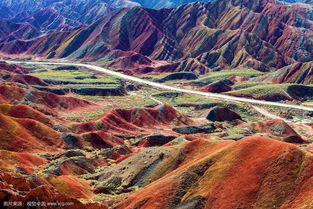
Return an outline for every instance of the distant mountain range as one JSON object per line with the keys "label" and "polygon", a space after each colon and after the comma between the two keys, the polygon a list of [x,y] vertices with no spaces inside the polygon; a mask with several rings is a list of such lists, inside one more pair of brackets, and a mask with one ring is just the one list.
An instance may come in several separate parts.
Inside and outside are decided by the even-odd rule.
{"label": "distant mountain range", "polygon": [[[193,2],[210,2],[214,0],[211,0],[172,0],[133,0],[131,1],[139,3],[142,6],[148,8],[158,9],[165,8],[171,8],[179,6],[183,4],[185,4]],[[291,3],[299,3],[297,2],[306,3],[312,3],[312,0],[280,0],[283,1]]]}
{"label": "distant mountain range", "polygon": [[0,37],[0,41],[6,40],[27,39],[36,37],[49,31],[67,31],[75,29],[92,23],[110,12],[120,8],[127,7],[140,6],[138,3],[122,0],[107,1],[99,0],[52,0],[45,1],[41,0],[13,0],[15,1],[7,0],[0,1],[0,20],[1,24],[0,32],[4,33]]}
{"label": "distant mountain range", "polygon": [[[190,2],[195,2],[197,1],[195,0],[148,0],[150,1],[144,0],[133,0],[131,1],[139,3],[142,7],[157,9],[166,8],[173,8],[179,6],[183,4],[192,3]],[[197,2],[209,2],[213,0],[211,0],[198,0]]]}
{"label": "distant mountain range", "polygon": [[[45,1],[41,0],[17,0],[13,1],[9,0],[2,0],[0,3],[0,18],[4,18],[15,23],[21,23],[28,22],[38,29],[47,30],[52,30],[61,29],[78,26],[82,24],[90,24],[112,11],[123,8],[128,7],[141,6],[147,8],[157,9],[166,8],[173,8],[188,3],[195,2],[195,0],[148,0],[150,1],[144,0],[49,0]],[[284,0],[284,1],[293,3],[300,2],[312,3],[312,0]],[[196,2],[209,2],[213,0],[200,0]]]}
{"label": "distant mountain range", "polygon": [[[98,17],[106,12],[116,9],[125,8],[123,7],[141,6],[147,8],[159,9],[164,8],[172,8],[177,7],[181,5],[186,4],[193,2],[210,2],[213,0],[46,0],[48,1],[40,0],[2,0],[0,3],[0,11],[4,11],[0,13],[0,17],[5,18],[20,17],[23,15],[22,19],[23,18],[30,13],[45,9],[54,9],[60,13],[64,16],[70,19],[79,19],[86,23],[90,23],[90,19],[91,20]],[[281,0],[290,3],[302,2],[307,3],[312,3],[312,0]],[[16,20],[21,20],[18,18],[16,18]]]}
{"label": "distant mountain range", "polygon": [[[195,2],[195,0],[152,0],[146,1],[148,0],[49,0],[45,1],[43,0],[2,0],[0,3],[0,18],[7,19],[5,20],[14,23],[28,23],[35,27],[38,31],[63,30],[68,30],[84,24],[91,24],[108,13],[123,8],[128,7],[141,6],[147,8],[157,9],[166,8],[174,8],[187,3]],[[290,3],[301,2],[312,3],[312,0],[283,0]],[[197,2],[209,2],[213,0],[200,0]]]}
{"label": "distant mountain range", "polygon": [[[8,0],[4,0],[0,2],[0,11],[4,11],[0,13],[0,17],[9,19],[14,22],[29,22],[33,21],[40,24],[46,20],[45,18],[53,16],[53,20],[56,19],[62,19],[63,23],[72,26],[76,26],[82,24],[90,24],[95,20],[101,17],[105,14],[109,12],[118,8],[137,6],[140,4],[132,2],[123,0],[108,1],[98,0],[54,0],[42,1],[44,0],[20,0],[12,1]],[[49,23],[54,22],[50,20]]]}

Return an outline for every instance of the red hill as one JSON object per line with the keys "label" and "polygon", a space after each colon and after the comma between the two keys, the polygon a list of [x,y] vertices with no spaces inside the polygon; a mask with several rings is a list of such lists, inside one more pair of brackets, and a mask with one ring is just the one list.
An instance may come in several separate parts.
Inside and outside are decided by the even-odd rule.
{"label": "red hill", "polygon": [[154,128],[158,126],[162,126],[174,124],[178,125],[181,124],[187,124],[191,122],[190,120],[175,110],[174,108],[167,105],[161,105],[154,108],[148,108],[126,109],[116,109],[104,114],[93,121],[88,122],[80,124],[76,124],[72,127],[76,132],[80,133],[88,131],[97,131],[95,130],[111,131],[119,133],[127,132],[130,133],[136,133],[145,132],[145,129]]}
{"label": "red hill", "polygon": [[237,142],[227,142],[214,144],[200,140],[191,142],[185,147],[186,154],[184,160],[175,170],[169,173],[157,181],[132,194],[126,199],[115,205],[118,208],[133,208],[139,206],[145,208],[160,208],[165,207],[172,208],[176,207],[189,208],[222,208],[229,209],[238,207],[249,208],[253,207],[268,208],[294,208],[303,207],[310,205],[311,199],[310,193],[312,192],[308,185],[312,184],[311,178],[312,174],[312,155],[292,145],[275,141],[262,137],[249,137]]}
{"label": "red hill", "polygon": [[[232,68],[242,66],[248,66],[263,71],[268,71],[274,68],[279,69],[297,61],[302,62],[312,61],[313,57],[308,40],[312,35],[312,22],[308,11],[312,11],[312,7],[306,4],[287,4],[272,0],[244,1],[240,2],[225,0],[208,3],[193,3],[181,6],[173,9],[153,10],[137,7],[120,10],[113,15],[107,16],[86,28],[73,31],[52,32],[31,41],[18,41],[0,44],[0,48],[4,53],[15,54],[23,53],[53,58],[76,58],[88,60],[92,60],[105,57],[109,59],[111,50],[133,51],[153,59],[169,61],[195,59],[207,68]],[[288,44],[284,44],[288,40],[301,40],[302,36],[304,41],[292,41]]]}

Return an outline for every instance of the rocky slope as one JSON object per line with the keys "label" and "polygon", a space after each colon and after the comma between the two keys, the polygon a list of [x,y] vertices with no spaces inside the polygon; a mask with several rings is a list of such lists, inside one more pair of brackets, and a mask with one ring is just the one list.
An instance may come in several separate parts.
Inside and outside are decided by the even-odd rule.
{"label": "rocky slope", "polygon": [[[143,7],[156,9],[167,8],[172,8],[180,6],[180,5],[189,3],[194,2],[210,2],[213,0],[198,0],[200,1],[192,0],[169,0],[153,1],[136,0],[132,0],[133,2],[137,2]],[[280,0],[282,1],[290,3],[310,3],[310,0],[304,1],[306,0]]]}
{"label": "rocky slope", "polygon": [[[166,175],[142,190],[135,192],[126,199],[113,205],[118,208],[133,208],[139,206],[143,208],[227,208],[227,209],[239,207],[250,208],[254,207],[267,208],[291,208],[310,207],[312,204],[310,194],[311,190],[307,186],[311,184],[311,154],[303,152],[292,145],[281,143],[262,137],[249,137],[237,142],[211,143],[198,139],[184,144],[176,145],[178,149],[182,149],[181,153],[186,153],[180,156],[180,161],[174,170],[167,169]],[[168,154],[163,150],[165,156],[163,162],[167,159]],[[128,179],[122,178],[123,183]],[[157,176],[157,171],[152,170]],[[240,185],[240,187],[234,187],[234,185]],[[177,153],[171,153],[172,156]]]}
{"label": "rocky slope", "polygon": [[40,34],[40,32],[37,28],[32,25],[27,23],[23,23],[19,24],[20,23],[14,23],[8,20],[0,18],[0,42],[9,42],[13,40],[25,40],[30,39],[36,37]]}
{"label": "rocky slope", "polygon": [[[105,14],[111,11],[119,8],[135,6],[139,6],[139,4],[129,1],[125,0],[121,0],[113,1],[112,0],[106,1],[99,0],[93,1],[88,0],[68,1],[54,0],[44,1],[38,0],[34,1],[26,0],[21,0],[15,1],[5,0],[0,3],[0,7],[4,10],[8,10],[6,14],[3,14],[5,18],[11,18],[15,21],[22,22],[28,17],[38,18],[40,15],[37,12],[47,11],[52,10],[54,14],[59,16],[64,19],[65,23],[76,26],[79,24],[89,24],[101,17]],[[39,18],[39,21],[43,20]],[[43,15],[40,17],[45,17]]]}
{"label": "rocky slope", "polygon": [[[240,4],[235,1],[224,0],[208,3],[191,3],[174,9],[152,10],[136,7],[129,9],[125,9],[99,20],[90,26],[84,29],[65,32],[57,32],[49,33],[37,39],[29,41],[13,41],[0,44],[1,52],[12,54],[34,54],[51,58],[67,58],[93,60],[102,58],[110,62],[114,62],[111,56],[116,50],[133,51],[154,60],[178,61],[193,59],[205,68],[216,70],[227,68],[244,67],[250,67],[263,71],[267,71],[285,67],[296,62],[308,62],[313,60],[310,38],[312,34],[312,6],[305,4],[294,4],[290,5],[273,0],[244,1]],[[277,17],[277,13],[282,14]],[[173,70],[179,68],[175,66]],[[289,44],[285,44],[287,40]]]}
{"label": "rocky slope", "polygon": [[[21,0],[17,1],[2,1],[0,4],[0,11],[4,11],[0,15],[4,20],[1,19],[0,30],[5,30],[6,26],[3,22],[5,21],[12,25],[17,24],[21,25],[19,29],[17,26],[13,27],[13,31],[7,31],[5,35],[0,34],[0,40],[12,41],[13,40],[25,40],[32,39],[38,36],[38,35],[46,33],[50,31],[63,31],[72,30],[76,28],[82,28],[86,25],[90,24],[112,11],[125,7],[140,6],[137,3],[128,1],[104,1],[100,0],[94,1],[86,0],[88,1],[62,1],[58,0],[44,1],[38,1]],[[29,32],[27,27],[32,27],[36,29],[37,34]],[[27,33],[27,37],[16,36],[15,33]]]}
{"label": "rocky slope", "polygon": [[312,78],[313,72],[313,62],[307,62],[305,63],[296,63],[285,67],[280,69],[275,72],[269,73],[265,75],[258,78],[259,81],[277,83],[289,83],[308,84],[312,84],[313,82]]}
{"label": "rocky slope", "polygon": [[[132,208],[136,207],[147,208],[233,208],[238,206],[246,208],[252,207],[269,208],[297,208],[312,205],[311,199],[312,155],[305,146],[309,143],[306,139],[310,132],[296,131],[293,124],[288,124],[282,120],[262,120],[260,116],[257,122],[246,121],[246,115],[253,114],[244,109],[245,113],[239,112],[244,107],[234,104],[227,107],[222,103],[207,104],[206,118],[199,119],[181,113],[178,109],[168,105],[139,106],[135,108],[114,108],[111,105],[109,110],[83,122],[74,121],[62,116],[74,113],[94,112],[106,108],[106,103],[113,104],[114,97],[123,97],[119,105],[126,102],[127,95],[106,97],[90,95],[86,98],[94,102],[87,101],[74,93],[58,95],[37,87],[61,87],[64,83],[51,82],[35,77],[34,71],[44,73],[50,72],[44,67],[39,69],[29,68],[1,63],[0,96],[0,201],[2,205],[17,201],[26,207],[29,202],[48,202],[71,203],[65,208]],[[77,75],[79,69],[72,67],[53,67],[53,74],[62,73]],[[306,124],[308,131],[311,124]]]}

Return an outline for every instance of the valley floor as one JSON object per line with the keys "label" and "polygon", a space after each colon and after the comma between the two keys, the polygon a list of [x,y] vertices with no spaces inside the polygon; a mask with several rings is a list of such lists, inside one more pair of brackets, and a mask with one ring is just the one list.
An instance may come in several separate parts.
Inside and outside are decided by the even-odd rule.
{"label": "valley floor", "polygon": [[72,203],[64,208],[222,208],[309,208],[313,206],[312,192],[313,132],[312,108],[295,101],[274,102],[199,91],[186,84],[186,80],[178,80],[160,83],[150,78],[145,79],[129,76],[90,65],[69,63],[61,64],[38,62],[27,63],[8,62],[0,64],[1,77],[0,82],[0,200],[1,205],[20,201],[25,206],[31,202],[51,202]]}

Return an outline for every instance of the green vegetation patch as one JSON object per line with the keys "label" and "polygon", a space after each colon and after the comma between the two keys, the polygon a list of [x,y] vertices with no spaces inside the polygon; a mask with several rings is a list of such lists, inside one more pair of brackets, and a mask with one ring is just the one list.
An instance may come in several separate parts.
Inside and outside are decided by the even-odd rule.
{"label": "green vegetation patch", "polygon": [[234,93],[247,94],[262,95],[275,94],[279,94],[289,96],[289,95],[287,92],[287,87],[291,85],[289,84],[267,84],[263,85],[257,85],[243,89],[231,91],[228,93]]}
{"label": "green vegetation patch", "polygon": [[113,109],[122,109],[135,108],[147,106],[154,106],[158,105],[156,102],[151,99],[147,97],[139,97],[134,95],[116,96],[100,97],[102,96],[91,96],[77,95],[77,98],[79,98],[90,101],[95,102],[101,102],[101,107],[98,108],[94,110],[87,111],[83,111],[70,113],[63,117],[66,121],[67,120],[75,122],[84,122],[92,120]]}
{"label": "green vegetation patch", "polygon": [[247,82],[242,82],[238,83],[233,86],[234,90],[239,90],[248,88],[262,85],[266,85],[264,83],[249,81],[245,81]]}
{"label": "green vegetation patch", "polygon": [[102,58],[97,60],[96,63],[97,65],[108,66],[113,63],[114,59],[108,57],[104,57]]}
{"label": "green vegetation patch", "polygon": [[231,91],[226,93],[233,94],[237,94],[245,96],[255,96],[261,99],[269,100],[271,101],[292,100],[305,101],[312,100],[313,98],[313,87],[304,85],[287,83],[285,84],[269,84],[257,85],[250,87],[242,89]]}
{"label": "green vegetation patch", "polygon": [[119,96],[127,94],[124,88],[124,82],[118,78],[113,76],[98,75],[94,73],[83,68],[79,68],[74,66],[56,67],[47,66],[44,69],[40,68],[34,68],[30,74],[31,75],[38,77],[42,79],[48,83],[53,84],[53,86],[33,86],[40,90],[52,92],[56,94],[63,95],[69,93],[73,93],[81,95],[100,96]]}
{"label": "green vegetation patch", "polygon": [[172,81],[179,80],[194,80],[198,78],[198,76],[196,74],[188,72],[174,72],[176,73],[172,73],[163,77],[164,78],[162,78],[155,81],[162,82]]}
{"label": "green vegetation patch", "polygon": [[116,85],[120,85],[120,81],[119,79],[112,76],[105,77],[101,76],[98,76],[92,73],[87,73],[82,71],[62,70],[51,70],[53,69],[45,71],[39,70],[37,70],[30,74],[31,75],[35,76],[52,83],[60,84],[64,83],[65,84],[99,84]]}
{"label": "green vegetation patch", "polygon": [[148,80],[156,82],[165,77],[171,74],[172,73],[162,73],[154,74],[150,73],[152,74],[145,74],[141,76],[139,74],[138,78],[139,77],[142,79]]}
{"label": "green vegetation patch", "polygon": [[163,92],[160,92],[152,96],[168,104],[175,107],[180,111],[185,114],[190,115],[194,117],[205,117],[209,109],[213,107],[219,106],[223,106],[228,108],[236,112],[242,116],[246,120],[253,121],[257,121],[258,119],[255,111],[252,111],[243,104],[218,100],[211,98],[203,96],[191,94],[187,94],[179,93],[172,91],[167,91]]}
{"label": "green vegetation patch", "polygon": [[218,81],[226,79],[233,76],[238,76],[252,78],[257,77],[264,74],[264,73],[253,69],[247,68],[242,68],[238,69],[228,70],[223,70],[216,72],[212,72],[205,74],[207,75],[202,76],[198,79],[190,83],[196,85],[200,83],[204,85],[212,83]]}

